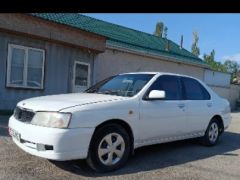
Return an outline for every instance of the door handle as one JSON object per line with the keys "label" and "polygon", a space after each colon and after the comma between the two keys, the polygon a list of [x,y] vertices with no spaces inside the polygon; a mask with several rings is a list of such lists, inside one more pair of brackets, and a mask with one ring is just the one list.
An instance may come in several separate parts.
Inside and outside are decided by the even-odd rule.
{"label": "door handle", "polygon": [[212,107],[212,103],[207,103],[208,108],[209,107]]}
{"label": "door handle", "polygon": [[178,104],[179,109],[180,108],[184,108],[185,106],[185,104]]}

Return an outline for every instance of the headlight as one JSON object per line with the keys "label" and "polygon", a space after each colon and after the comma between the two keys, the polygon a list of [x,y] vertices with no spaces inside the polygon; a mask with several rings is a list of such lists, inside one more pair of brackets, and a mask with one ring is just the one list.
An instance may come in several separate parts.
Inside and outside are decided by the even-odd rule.
{"label": "headlight", "polygon": [[37,112],[33,118],[31,122],[31,124],[41,126],[56,128],[67,128],[69,124],[71,118],[71,114],[70,113],[66,113],[50,112]]}

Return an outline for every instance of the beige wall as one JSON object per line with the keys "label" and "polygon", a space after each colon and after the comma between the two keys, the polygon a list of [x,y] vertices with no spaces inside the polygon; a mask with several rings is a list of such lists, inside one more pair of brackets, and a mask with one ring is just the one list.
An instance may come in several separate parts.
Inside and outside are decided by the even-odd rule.
{"label": "beige wall", "polygon": [[[96,56],[94,66],[94,77],[95,81],[94,83],[112,75],[126,72],[141,71],[161,71],[170,72],[189,75],[195,77],[199,79],[204,80],[204,74],[205,70],[203,67],[199,67],[190,65],[186,65],[174,62],[171,62],[150,57],[134,54],[127,52],[123,52],[115,50],[115,51],[106,48],[105,52]],[[239,98],[240,86],[236,85],[232,85],[227,87],[222,86],[215,86],[209,85],[217,94],[224,98],[228,99],[231,105],[231,108],[234,109],[236,108],[236,100]]]}
{"label": "beige wall", "polygon": [[230,94],[230,87],[224,87],[216,86],[208,85],[211,89],[215,91],[218,95],[224,98],[229,100]]}
{"label": "beige wall", "polygon": [[240,89],[240,85],[231,85],[230,88],[230,96],[229,97],[230,103],[231,101],[234,106],[235,109],[236,104],[236,100],[240,99],[239,98]]}
{"label": "beige wall", "polygon": [[231,108],[233,110],[237,109],[236,108],[236,102],[238,98],[239,100],[240,86],[240,85],[230,85],[230,87],[224,87],[214,86],[210,86],[218,95],[226,99],[230,102]]}
{"label": "beige wall", "polygon": [[190,75],[200,79],[203,80],[204,74],[204,68],[194,66],[190,65],[186,65],[174,62],[172,62],[164,60],[157,59],[155,58],[138,55],[126,52],[123,52],[115,50],[106,49],[105,53],[98,54],[96,58],[95,59],[95,68],[94,66],[95,72],[95,82],[97,82],[109,76],[121,73],[139,71],[159,71],[176,73]]}

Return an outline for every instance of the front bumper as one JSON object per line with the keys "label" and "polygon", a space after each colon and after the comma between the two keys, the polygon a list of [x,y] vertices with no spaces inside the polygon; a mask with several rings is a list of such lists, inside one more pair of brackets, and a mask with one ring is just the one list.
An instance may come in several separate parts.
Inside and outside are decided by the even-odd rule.
{"label": "front bumper", "polygon": [[[24,123],[16,120],[12,115],[9,120],[9,128],[10,128],[20,133],[21,140],[19,141],[13,137],[15,144],[23,150],[33,155],[49,159],[62,161],[67,160],[80,159],[84,159],[87,157],[89,144],[95,128],[81,128],[63,129],[43,127],[33,125]],[[37,148],[37,144],[46,145],[52,147],[54,148],[50,150],[40,150]]]}

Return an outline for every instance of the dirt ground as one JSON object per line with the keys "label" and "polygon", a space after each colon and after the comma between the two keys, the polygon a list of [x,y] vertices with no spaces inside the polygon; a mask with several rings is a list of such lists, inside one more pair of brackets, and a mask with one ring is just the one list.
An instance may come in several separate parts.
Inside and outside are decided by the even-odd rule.
{"label": "dirt ground", "polygon": [[135,155],[131,157],[125,167],[114,172],[105,174],[99,174],[91,171],[83,160],[62,162],[55,162],[33,156],[24,152],[13,143],[7,132],[8,117],[4,116],[0,116],[0,179],[6,180],[19,179],[27,180],[28,179],[52,179],[90,179],[94,178],[101,179],[137,179],[196,179],[233,179],[240,180],[240,113],[236,112],[232,114],[233,119],[229,128],[221,137],[218,145],[213,147],[204,147],[195,140],[190,140],[170,143],[145,147],[137,149]]}

